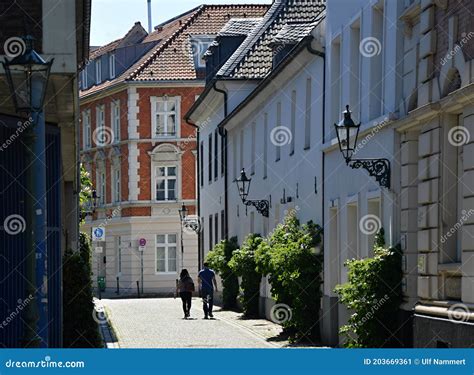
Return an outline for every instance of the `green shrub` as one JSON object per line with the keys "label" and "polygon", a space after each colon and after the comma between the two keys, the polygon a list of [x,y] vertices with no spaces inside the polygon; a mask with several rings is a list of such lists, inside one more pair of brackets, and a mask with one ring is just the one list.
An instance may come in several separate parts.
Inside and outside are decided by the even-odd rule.
{"label": "green shrub", "polygon": [[75,252],[69,249],[65,253],[63,260],[63,346],[67,348],[82,348],[101,347],[102,343],[98,328],[97,322],[93,318],[94,310],[91,275],[91,249],[89,237],[84,233],[80,233],[80,250]]}
{"label": "green shrub", "polygon": [[223,308],[228,309],[234,309],[237,305],[237,299],[239,288],[238,279],[236,275],[230,268],[228,263],[232,257],[233,253],[238,247],[237,237],[233,237],[229,240],[223,240],[212,249],[207,255],[206,260],[209,264],[210,268],[214,269],[221,277],[223,286]]}
{"label": "green shrub", "polygon": [[340,328],[340,333],[346,337],[345,347],[377,347],[388,347],[397,346],[393,334],[397,330],[397,320],[398,310],[402,300],[401,281],[402,277],[401,262],[401,252],[398,247],[390,249],[384,248],[385,243],[382,229],[377,236],[374,246],[374,257],[359,260],[353,259],[346,262],[348,269],[348,282],[335,288],[340,297],[340,301],[348,308],[351,313],[348,323]]}
{"label": "green shrub", "polygon": [[246,316],[258,316],[259,310],[259,301],[261,274],[256,271],[255,252],[256,250],[263,240],[258,234],[249,234],[239,249],[235,250],[229,264],[229,266],[236,275],[241,277],[240,290],[241,290],[240,301],[242,305],[244,314]]}
{"label": "green shrub", "polygon": [[[284,328],[290,335],[290,339],[294,341],[309,340],[319,340],[319,316],[321,293],[321,275],[323,259],[317,248],[321,242],[322,228],[311,222],[301,227],[293,212],[285,218],[284,223],[277,226],[271,235],[260,244],[255,254],[255,258],[258,272],[264,275],[268,275],[271,286],[271,293],[277,304],[284,304],[288,310],[284,314],[284,319],[279,316],[274,317],[277,321],[281,322]],[[274,314],[279,313],[274,309]]]}

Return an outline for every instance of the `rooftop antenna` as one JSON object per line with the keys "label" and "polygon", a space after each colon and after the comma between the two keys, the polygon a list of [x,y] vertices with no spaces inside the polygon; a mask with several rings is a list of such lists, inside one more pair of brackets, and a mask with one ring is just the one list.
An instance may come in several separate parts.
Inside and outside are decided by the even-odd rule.
{"label": "rooftop antenna", "polygon": [[147,0],[148,12],[148,33],[150,34],[152,31],[152,15],[151,4],[151,0]]}

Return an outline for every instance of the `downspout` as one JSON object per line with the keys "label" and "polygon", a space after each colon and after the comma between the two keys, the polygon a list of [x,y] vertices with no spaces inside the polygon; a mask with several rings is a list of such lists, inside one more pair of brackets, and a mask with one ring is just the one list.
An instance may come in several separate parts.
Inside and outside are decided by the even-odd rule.
{"label": "downspout", "polygon": [[[311,45],[311,41],[307,46],[307,50],[312,54],[321,57],[323,60],[323,94],[322,117],[322,144],[326,143],[325,142],[325,120],[326,98],[326,62],[325,53],[314,49]],[[325,216],[325,190],[324,186],[325,176],[325,154],[323,151],[322,156],[322,182],[323,186],[322,191],[322,222],[323,234],[324,236]]]}
{"label": "downspout", "polygon": [[[225,146],[224,154],[224,195],[225,229],[224,235],[227,240],[229,236],[228,230],[229,232],[228,219],[228,165],[228,141],[227,132],[224,128],[218,127],[218,132],[220,136],[224,137],[224,148]],[[215,91],[223,94],[224,100],[224,118],[227,118],[228,114],[228,95],[227,91],[217,88],[217,81],[214,81],[213,87]]]}
{"label": "downspout", "polygon": [[[200,135],[199,126],[192,122],[188,119],[186,119],[186,122],[197,129],[196,134],[197,164],[196,162],[197,174],[197,185],[196,183],[197,191],[197,215],[200,224],[200,217],[201,219],[200,212],[200,179],[201,177],[199,172],[200,168]],[[201,254],[202,249],[201,248],[201,229],[198,233],[198,269],[201,269],[203,260]]]}

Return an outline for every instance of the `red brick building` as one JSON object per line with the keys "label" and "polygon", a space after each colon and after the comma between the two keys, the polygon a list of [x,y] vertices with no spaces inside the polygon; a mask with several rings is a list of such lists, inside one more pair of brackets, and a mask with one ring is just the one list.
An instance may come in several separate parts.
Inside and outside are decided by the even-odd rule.
{"label": "red brick building", "polygon": [[[81,74],[80,108],[81,112],[81,161],[90,174],[98,196],[98,205],[93,215],[88,217],[83,229],[88,232],[93,227],[101,226],[105,228],[105,241],[94,243],[94,270],[97,276],[105,277],[107,289],[111,291],[119,287],[122,292],[135,291],[137,281],[143,286],[144,292],[166,293],[173,290],[175,277],[183,266],[195,277],[198,265],[198,237],[191,229],[182,231],[178,210],[184,202],[191,216],[196,214],[196,128],[185,121],[183,117],[204,88],[206,72],[202,56],[219,31],[232,18],[261,17],[269,7],[265,5],[203,5],[159,25],[149,35],[138,22],[124,37],[92,51],[89,63]],[[146,239],[146,247],[139,249],[139,239]]]}

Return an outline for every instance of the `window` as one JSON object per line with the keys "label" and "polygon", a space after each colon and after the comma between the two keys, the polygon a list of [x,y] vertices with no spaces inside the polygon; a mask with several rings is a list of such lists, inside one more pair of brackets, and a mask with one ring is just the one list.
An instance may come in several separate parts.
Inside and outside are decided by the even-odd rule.
{"label": "window", "polygon": [[251,156],[252,160],[251,165],[251,174],[253,175],[255,174],[256,154],[256,124],[257,123],[253,122],[251,130]]}
{"label": "window", "polygon": [[96,84],[100,84],[102,80],[101,73],[101,60],[99,57],[99,59],[95,61],[95,65],[96,79]]}
{"label": "window", "polygon": [[94,140],[97,146],[104,146],[107,140],[108,136],[107,132],[105,130],[105,109],[104,105],[100,105],[96,107],[96,129],[94,133]]}
{"label": "window", "polygon": [[82,89],[84,90],[86,89],[88,85],[87,74],[87,66],[85,66],[81,73],[82,79],[81,77],[82,83]]}
{"label": "window", "polygon": [[116,100],[118,101],[113,101],[111,105],[111,129],[113,129],[113,138],[114,142],[116,142],[120,140],[120,101]]}
{"label": "window", "polygon": [[[217,244],[219,241],[219,215],[217,212],[214,217],[215,231],[215,243]],[[222,223],[221,224],[222,226]]]}
{"label": "window", "polygon": [[223,209],[221,212],[221,239],[225,239],[226,235],[225,220],[225,212]]}
{"label": "window", "polygon": [[266,178],[267,176],[268,153],[268,115],[266,112],[264,115],[264,125],[263,129],[264,135],[263,140],[264,138],[264,144],[263,169],[263,178]]}
{"label": "window", "polygon": [[209,215],[209,250],[211,250],[212,249],[214,244],[213,241],[213,215]]}
{"label": "window", "polygon": [[361,54],[359,50],[360,42],[360,20],[359,20],[351,26],[350,31],[350,53],[351,59],[349,81],[349,89],[352,117],[355,121],[360,118],[360,60]]}
{"label": "window", "polygon": [[120,202],[121,200],[121,177],[120,164],[114,168],[113,171],[113,188],[114,192],[113,193],[115,202]]}
{"label": "window", "polygon": [[156,196],[156,200],[163,201],[171,201],[177,199],[177,168],[174,166],[160,166],[155,168],[155,182]]}
{"label": "window", "polygon": [[195,68],[206,68],[206,62],[203,58],[204,53],[206,52],[210,45],[214,40],[216,36],[208,35],[196,35],[192,36],[190,41],[191,43],[192,53],[194,57]]}
{"label": "window", "polygon": [[[276,128],[280,127],[281,125],[281,102],[278,102],[277,104],[276,115],[276,125],[275,123]],[[275,144],[276,156],[275,160],[278,161],[280,160],[281,154],[281,145],[276,139],[272,139],[272,140]]]}
{"label": "window", "polygon": [[177,266],[177,234],[157,234],[156,237],[156,273],[169,273],[176,272]]}
{"label": "window", "polygon": [[83,124],[83,144],[85,149],[90,148],[91,146],[91,123],[90,110],[86,110],[82,112]]}
{"label": "window", "polygon": [[295,143],[296,133],[295,135],[296,129],[296,92],[294,89],[291,94],[291,127],[290,132],[291,136],[290,149],[290,155],[293,155],[295,150]]}
{"label": "window", "polygon": [[[382,101],[383,69],[383,53],[379,50],[375,50],[380,53],[371,54],[369,58],[365,58],[370,64],[370,88],[369,93],[370,97],[369,106],[369,115],[371,120],[381,115],[382,105]],[[384,10],[380,7],[374,7],[372,10],[372,31],[371,36],[384,46],[383,40]]]}
{"label": "window", "polygon": [[213,160],[212,149],[213,142],[212,137],[212,133],[210,133],[208,139],[208,180],[210,184],[212,181],[212,171],[213,173],[212,164]]}
{"label": "window", "polygon": [[106,201],[106,178],[105,167],[101,166],[97,168],[96,177],[97,182],[99,199],[99,203],[100,205],[104,205]]}
{"label": "window", "polygon": [[111,54],[109,57],[109,67],[110,77],[111,79],[115,78],[116,73],[115,70],[115,54]]}
{"label": "window", "polygon": [[[331,44],[331,53],[330,57],[331,61],[330,65],[331,67],[330,73],[331,77],[331,107],[332,123],[339,123],[342,115],[341,102],[341,52],[340,39],[335,39]],[[335,129],[332,133],[335,138]]]}
{"label": "window", "polygon": [[[381,218],[381,208],[380,199],[372,199],[368,200],[368,215],[372,215],[378,218],[380,222]],[[375,233],[368,235],[368,256],[371,257],[373,256],[373,245],[374,247],[376,233]]]}
{"label": "window", "polygon": [[255,233],[255,213],[253,210],[250,214],[250,233]]}
{"label": "window", "polygon": [[311,124],[312,90],[312,82],[311,78],[307,78],[306,83],[306,94],[305,117],[305,144],[304,148],[309,149],[311,145]]}
{"label": "window", "polygon": [[154,137],[175,137],[178,135],[179,127],[179,113],[180,101],[179,97],[152,97],[151,99],[153,116],[152,121]]}
{"label": "window", "polygon": [[357,258],[359,257],[358,244],[359,223],[358,216],[358,208],[356,203],[347,204],[347,253],[346,255],[347,259]]}
{"label": "window", "polygon": [[226,136],[221,136],[221,174],[223,177],[225,170],[225,165],[226,141]]}
{"label": "window", "polygon": [[233,171],[234,179],[236,179],[238,175],[237,164],[237,137],[235,136],[233,137],[232,138],[232,144],[233,150],[232,154],[233,158]]}
{"label": "window", "polygon": [[202,187],[204,184],[204,145],[202,140],[200,143],[200,181]]}
{"label": "window", "polygon": [[124,241],[122,240],[122,236],[117,236],[116,239],[116,272],[117,276],[120,276],[122,272],[122,257],[123,251],[125,247]]}
{"label": "window", "polygon": [[214,134],[214,178],[217,179],[218,175],[218,131],[216,130]]}

